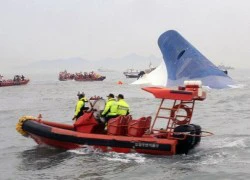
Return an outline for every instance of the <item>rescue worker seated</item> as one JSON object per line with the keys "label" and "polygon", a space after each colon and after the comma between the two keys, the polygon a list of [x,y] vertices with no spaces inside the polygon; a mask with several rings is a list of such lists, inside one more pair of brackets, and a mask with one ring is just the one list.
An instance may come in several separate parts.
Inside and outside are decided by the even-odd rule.
{"label": "rescue worker seated", "polygon": [[24,81],[25,79],[25,78],[22,74],[21,76],[21,80]]}
{"label": "rescue worker seated", "polygon": [[2,82],[3,78],[3,77],[0,73],[0,82]]}
{"label": "rescue worker seated", "polygon": [[129,107],[128,103],[124,100],[124,96],[121,94],[120,93],[117,97],[117,115],[128,115],[129,113]]}
{"label": "rescue worker seated", "polygon": [[13,79],[13,81],[18,82],[20,81],[20,76],[19,75],[15,75]]}
{"label": "rescue worker seated", "polygon": [[84,111],[89,109],[89,107],[85,107],[86,103],[87,102],[88,102],[87,98],[85,96],[84,92],[78,92],[77,97],[78,95],[78,101],[75,108],[74,118],[73,116],[72,120],[76,120],[85,113],[84,112]]}
{"label": "rescue worker seated", "polygon": [[107,96],[108,98],[106,102],[105,107],[102,113],[101,114],[101,118],[100,120],[104,123],[108,122],[109,119],[117,117],[117,103],[114,97],[114,94],[110,94]]}

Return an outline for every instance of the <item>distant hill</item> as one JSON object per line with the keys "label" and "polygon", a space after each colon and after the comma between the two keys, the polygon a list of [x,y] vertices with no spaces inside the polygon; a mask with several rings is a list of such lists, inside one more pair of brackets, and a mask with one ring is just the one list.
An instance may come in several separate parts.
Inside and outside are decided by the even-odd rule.
{"label": "distant hill", "polygon": [[91,62],[88,61],[84,59],[76,57],[72,58],[69,58],[53,60],[45,60],[39,61],[29,64],[25,66],[15,68],[19,71],[21,70],[23,71],[27,71],[31,73],[57,73],[66,69],[67,70],[69,71],[80,70],[80,67],[87,67],[91,66]]}
{"label": "distant hill", "polygon": [[107,58],[103,60],[97,61],[96,60],[97,65],[96,63],[97,68],[99,66],[105,68],[113,69],[119,71],[123,71],[129,68],[132,68],[142,70],[148,68],[150,63],[154,66],[158,66],[162,60],[162,59],[152,55],[147,57],[138,55],[136,54],[132,54],[128,55],[118,59],[111,58]]}
{"label": "distant hill", "polygon": [[158,66],[162,60],[162,59],[152,55],[147,57],[142,56],[135,54],[131,54],[120,58],[106,58],[102,60],[94,61],[87,60],[79,57],[66,58],[62,59],[52,60],[44,60],[32,63],[27,65],[28,66],[17,67],[16,70],[21,71],[25,71],[31,73],[57,73],[61,71],[66,70],[69,72],[78,72],[82,71],[83,72],[96,71],[100,68],[113,70],[118,71],[124,71],[129,68],[133,68],[135,69],[142,70],[148,68],[150,63],[154,66]]}

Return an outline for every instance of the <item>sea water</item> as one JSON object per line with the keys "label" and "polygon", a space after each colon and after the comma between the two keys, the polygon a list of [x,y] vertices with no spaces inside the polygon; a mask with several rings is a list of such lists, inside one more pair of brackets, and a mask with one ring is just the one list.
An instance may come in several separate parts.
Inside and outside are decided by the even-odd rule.
{"label": "sea water", "polygon": [[[58,122],[71,124],[77,97],[78,91],[84,91],[87,97],[97,95],[105,98],[110,93],[118,94],[122,93],[129,104],[130,104],[132,116],[136,119],[142,116],[150,116],[154,117],[160,102],[150,94],[141,90],[142,85],[130,85],[136,79],[126,79],[122,73],[116,72],[103,73],[107,77],[104,81],[94,82],[58,81],[57,74],[41,75],[28,75],[31,80],[28,85],[22,86],[4,87],[0,88],[0,179],[20,180],[33,179],[76,179],[101,179],[119,179],[144,180],[197,179],[201,180],[222,179],[250,179],[250,78],[250,74],[248,70],[242,70],[237,69],[229,71],[229,74],[237,84],[231,88],[218,90],[214,89],[206,89],[207,93],[207,99],[201,102],[196,102],[192,123],[199,124],[203,129],[214,133],[213,136],[202,138],[200,145],[187,155],[163,156],[156,156],[133,153],[129,154],[117,153],[112,152],[108,153],[104,153],[100,150],[87,147],[81,149],[65,151],[45,146],[38,145],[30,138],[26,138],[22,136],[15,130],[15,126],[21,116],[26,115],[31,115],[36,117],[40,114],[42,114],[43,119]],[[118,81],[123,81],[122,85],[117,84]]]}

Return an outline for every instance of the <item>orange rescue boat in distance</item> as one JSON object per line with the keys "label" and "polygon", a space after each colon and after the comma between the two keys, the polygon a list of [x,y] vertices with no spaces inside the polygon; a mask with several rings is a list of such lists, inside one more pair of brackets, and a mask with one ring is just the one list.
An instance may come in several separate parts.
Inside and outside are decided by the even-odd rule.
{"label": "orange rescue boat in distance", "polygon": [[9,79],[5,80],[1,78],[4,77],[0,75],[1,79],[0,80],[0,87],[13,86],[21,85],[25,85],[28,84],[28,83],[30,80],[26,78],[22,75],[23,76],[16,75],[15,74],[14,79]]}
{"label": "orange rescue boat in distance", "polygon": [[[100,120],[100,112],[104,107],[106,101],[101,98],[94,98],[94,102],[91,104],[91,108],[87,111],[72,125],[48,121],[30,116],[22,116],[16,126],[17,131],[23,135],[34,139],[39,144],[46,144],[55,147],[65,149],[72,149],[90,146],[103,150],[104,152],[109,151],[128,153],[134,152],[157,155],[171,155],[187,153],[191,149],[198,145],[202,137],[212,135],[212,133],[202,131],[200,126],[191,123],[195,101],[202,101],[206,98],[206,94],[202,89],[200,81],[187,81],[184,86],[177,89],[162,88],[154,87],[146,87],[141,89],[153,94],[157,98],[161,99],[160,105],[152,122],[151,116],[145,116],[138,119],[133,119],[132,115],[120,116],[109,120],[106,130],[104,125]],[[166,107],[165,100],[172,100],[173,104],[169,107]],[[161,124],[157,122],[161,120]]]}
{"label": "orange rescue boat in distance", "polygon": [[26,80],[21,80],[17,82],[16,82],[12,80],[4,80],[1,82],[0,83],[0,87],[13,86],[21,85],[25,85],[29,83],[27,82],[31,81],[28,79],[24,79]]}

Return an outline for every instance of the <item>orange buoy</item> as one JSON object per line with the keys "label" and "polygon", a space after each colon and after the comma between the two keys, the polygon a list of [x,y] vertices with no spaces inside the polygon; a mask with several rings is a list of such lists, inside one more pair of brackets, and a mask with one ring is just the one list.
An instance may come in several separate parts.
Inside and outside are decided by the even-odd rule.
{"label": "orange buoy", "polygon": [[124,83],[122,81],[118,81],[117,84],[122,85]]}

